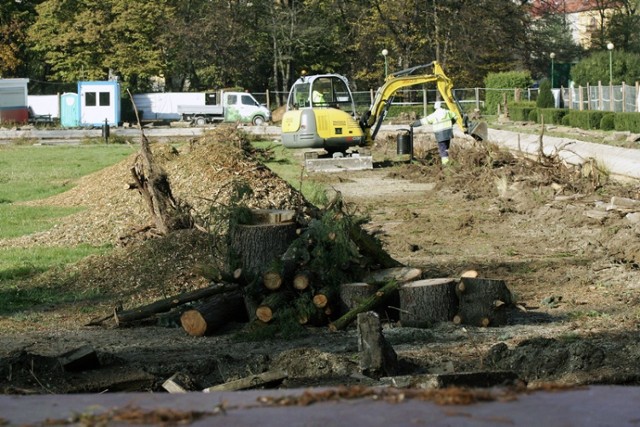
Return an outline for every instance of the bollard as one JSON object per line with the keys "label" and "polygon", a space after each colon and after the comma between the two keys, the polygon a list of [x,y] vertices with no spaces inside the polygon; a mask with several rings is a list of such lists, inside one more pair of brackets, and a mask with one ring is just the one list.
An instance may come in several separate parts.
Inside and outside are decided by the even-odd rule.
{"label": "bollard", "polygon": [[110,129],[107,118],[105,121],[102,127],[102,137],[104,140],[106,145],[107,143],[108,145],[108,141],[110,134]]}

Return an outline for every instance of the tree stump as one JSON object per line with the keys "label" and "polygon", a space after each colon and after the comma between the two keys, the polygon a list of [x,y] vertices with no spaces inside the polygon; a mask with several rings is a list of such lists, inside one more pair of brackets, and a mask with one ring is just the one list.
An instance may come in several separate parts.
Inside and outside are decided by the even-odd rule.
{"label": "tree stump", "polygon": [[252,225],[240,224],[234,227],[231,238],[231,246],[233,251],[239,258],[239,263],[244,275],[249,278],[255,277],[260,275],[269,269],[274,260],[278,259],[287,249],[296,236],[297,223],[293,222],[283,222],[281,223],[251,224]]}
{"label": "tree stump", "polygon": [[244,299],[240,291],[237,291],[215,296],[192,309],[186,311],[181,315],[180,321],[183,328],[190,336],[203,336],[208,335],[231,321],[247,321],[247,314],[245,310]]}
{"label": "tree stump", "polygon": [[339,298],[340,312],[345,313],[357,307],[365,300],[375,294],[377,287],[368,283],[362,282],[358,282],[354,283],[348,283],[340,285]]}
{"label": "tree stump", "polygon": [[505,308],[513,303],[511,293],[503,280],[497,280],[477,278],[463,277],[456,287],[456,291],[459,301],[459,312],[454,317],[453,321],[457,324],[464,324],[478,326],[497,326],[506,324],[507,320],[507,313]]}
{"label": "tree stump", "polygon": [[422,274],[422,270],[417,268],[407,267],[397,267],[393,268],[388,268],[372,272],[362,280],[364,282],[375,285],[383,285],[392,280],[394,280],[401,283],[413,281],[419,279]]}
{"label": "tree stump", "polygon": [[436,279],[427,279],[403,284],[399,289],[400,301],[400,321],[403,326],[414,327],[427,327],[431,326],[435,323],[446,321],[450,321],[458,311],[458,302],[456,294],[456,288],[457,280],[450,278],[438,278]]}
{"label": "tree stump", "polygon": [[377,313],[369,311],[357,315],[357,321],[359,357],[359,365],[362,372],[368,376],[378,378],[382,376],[390,376],[396,374],[398,366],[397,354],[393,348],[387,341],[383,335],[380,319]]}

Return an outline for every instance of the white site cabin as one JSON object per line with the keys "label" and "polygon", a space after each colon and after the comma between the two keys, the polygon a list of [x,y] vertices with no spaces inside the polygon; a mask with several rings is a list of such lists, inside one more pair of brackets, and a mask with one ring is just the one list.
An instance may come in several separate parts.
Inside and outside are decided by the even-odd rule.
{"label": "white site cabin", "polygon": [[121,121],[121,110],[120,87],[118,81],[83,81],[78,83],[78,93],[80,101],[79,116],[79,126],[102,126],[106,123],[111,126],[118,126]]}

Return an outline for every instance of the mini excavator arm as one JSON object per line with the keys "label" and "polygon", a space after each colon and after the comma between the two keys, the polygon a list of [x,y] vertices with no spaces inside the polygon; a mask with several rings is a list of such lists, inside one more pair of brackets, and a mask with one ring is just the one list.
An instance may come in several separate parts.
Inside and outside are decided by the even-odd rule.
{"label": "mini excavator arm", "polygon": [[[360,119],[360,125],[364,132],[367,144],[372,143],[393,101],[396,91],[405,87],[432,82],[436,82],[437,88],[448,108],[462,120],[455,121],[465,134],[471,134],[476,140],[486,140],[486,123],[470,123],[467,116],[463,113],[458,101],[454,98],[452,81],[447,77],[438,62],[435,61],[429,64],[414,67],[391,74],[386,79],[384,85],[379,88],[370,109]],[[422,72],[427,68],[431,72]]]}

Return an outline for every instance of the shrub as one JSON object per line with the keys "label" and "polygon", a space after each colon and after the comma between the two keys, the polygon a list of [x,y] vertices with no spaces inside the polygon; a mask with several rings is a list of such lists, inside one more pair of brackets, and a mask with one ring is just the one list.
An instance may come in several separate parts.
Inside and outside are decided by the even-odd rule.
{"label": "shrub", "polygon": [[620,131],[630,131],[636,133],[640,133],[640,113],[615,113],[614,116],[614,129]]}
{"label": "shrub", "polygon": [[563,117],[562,121],[563,125],[585,129],[589,130],[592,129],[599,129],[602,118],[605,113],[600,111],[582,111],[572,110],[567,114]]}
{"label": "shrub", "polygon": [[[485,87],[488,89],[486,95],[486,111],[490,114],[495,114],[497,111],[497,106],[502,103],[504,93],[508,102],[513,101],[514,97],[514,89],[517,88],[525,89],[532,84],[531,74],[527,71],[511,71],[513,72],[489,73],[485,79]],[[496,89],[510,89],[508,90],[494,90]]]}
{"label": "shrub", "polygon": [[615,114],[613,113],[605,113],[602,117],[600,123],[600,129],[603,130],[614,130],[615,128],[615,124],[614,122],[615,118]]}
{"label": "shrub", "polygon": [[527,101],[523,102],[515,103],[509,107],[509,114],[511,119],[515,121],[530,121],[530,115],[531,111],[536,109],[535,102],[531,101],[532,102]]}
{"label": "shrub", "polygon": [[538,108],[555,108],[555,100],[553,95],[551,91],[551,84],[549,80],[546,79],[541,82],[539,90],[539,94],[537,99],[536,104]]}
{"label": "shrub", "polygon": [[546,108],[539,108],[537,117],[538,117],[537,123],[541,123],[541,117],[544,117],[544,124],[562,124],[563,117],[567,114],[568,110],[564,109]]}
{"label": "shrub", "polygon": [[536,109],[534,109],[530,111],[528,117],[529,121],[537,123],[538,121],[538,110]]}

